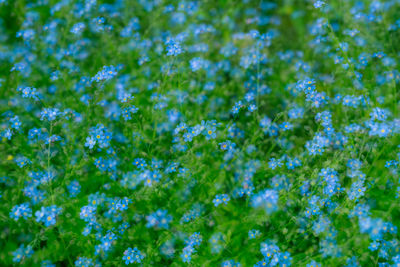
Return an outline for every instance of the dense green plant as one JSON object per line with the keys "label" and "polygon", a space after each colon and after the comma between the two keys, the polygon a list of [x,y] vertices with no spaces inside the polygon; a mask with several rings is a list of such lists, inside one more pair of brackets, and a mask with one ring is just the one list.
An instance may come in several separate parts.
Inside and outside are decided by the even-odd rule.
{"label": "dense green plant", "polygon": [[400,224],[399,194],[400,128],[399,58],[400,0],[257,1],[78,0],[0,0],[0,196],[0,266],[122,266],[129,264],[154,266],[400,266],[400,249],[398,228]]}

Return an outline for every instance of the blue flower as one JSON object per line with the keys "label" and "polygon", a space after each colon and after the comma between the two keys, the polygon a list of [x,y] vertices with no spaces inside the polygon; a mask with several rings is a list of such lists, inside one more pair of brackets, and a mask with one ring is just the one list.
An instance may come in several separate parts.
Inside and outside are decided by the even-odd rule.
{"label": "blue flower", "polygon": [[216,195],[213,201],[214,205],[214,206],[218,207],[217,206],[223,203],[226,205],[227,205],[230,200],[230,197],[226,194],[218,194],[220,195]]}
{"label": "blue flower", "polygon": [[172,38],[166,41],[167,48],[166,46],[167,54],[169,56],[176,56],[182,53],[183,51],[179,41],[176,40]]}
{"label": "blue flower", "polygon": [[269,214],[277,210],[278,208],[278,201],[279,197],[277,191],[276,191],[272,189],[267,189],[265,190],[260,192],[256,194],[251,197],[251,205],[254,207],[263,207],[266,211]]}
{"label": "blue flower", "polygon": [[144,259],[144,255],[137,249],[137,247],[132,248],[134,249],[130,248],[124,251],[124,255],[122,258],[125,262],[126,266],[127,265],[131,263],[142,263],[140,262]]}
{"label": "blue flower", "polygon": [[184,248],[180,256],[181,257],[183,262],[187,263],[191,261],[191,255],[196,252],[195,246],[196,247],[200,246],[201,242],[202,242],[202,238],[198,232],[196,232],[193,234],[187,239],[185,241],[186,246]]}
{"label": "blue flower", "polygon": [[149,227],[153,227],[165,229],[169,229],[169,225],[172,221],[172,216],[168,214],[168,212],[169,211],[160,209],[146,217],[147,222],[146,227],[151,228]]}
{"label": "blue flower", "polygon": [[22,217],[26,220],[30,217],[32,217],[32,210],[30,207],[29,203],[22,203],[24,204],[17,205],[13,207],[10,213],[10,217],[17,221],[20,217]]}
{"label": "blue flower", "polygon": [[74,24],[70,31],[72,33],[78,35],[82,33],[82,32],[86,27],[84,23],[80,22],[75,24]]}
{"label": "blue flower", "polygon": [[15,116],[9,120],[11,127],[12,128],[16,129],[16,130],[20,129],[21,123],[18,116]]}
{"label": "blue flower", "polygon": [[44,108],[41,113],[41,120],[47,119],[48,121],[52,121],[56,119],[57,117],[61,115],[61,113],[58,108]]}
{"label": "blue flower", "polygon": [[30,258],[33,254],[34,252],[31,246],[29,245],[25,247],[24,243],[23,245],[22,243],[19,248],[16,251],[12,252],[13,256],[13,262],[18,262],[18,263],[22,261],[22,260],[26,258]]}
{"label": "blue flower", "polygon": [[207,140],[214,139],[216,138],[216,127],[212,126],[213,125],[208,125],[204,131],[204,133],[203,133],[206,137]]}
{"label": "blue flower", "polygon": [[76,267],[88,267],[93,266],[93,260],[90,258],[82,257],[78,257],[78,259],[74,262],[76,263],[74,263]]}
{"label": "blue flower", "polygon": [[80,192],[81,188],[81,187],[78,181],[74,180],[75,181],[71,181],[70,183],[67,187],[67,188],[69,192],[71,197],[74,197]]}
{"label": "blue flower", "polygon": [[87,137],[86,140],[85,147],[89,147],[89,149],[91,149],[95,146],[96,142],[95,137],[94,139],[91,135],[90,137]]}
{"label": "blue flower", "polygon": [[314,7],[317,8],[321,8],[324,4],[325,6],[325,2],[323,1],[318,0],[314,2]]}
{"label": "blue flower", "polygon": [[281,167],[283,164],[281,159],[279,159],[271,158],[269,162],[268,161],[268,166],[273,170],[277,168],[277,167]]}
{"label": "blue flower", "polygon": [[15,161],[20,168],[21,168],[32,163],[29,159],[23,156],[20,156],[16,158]]}
{"label": "blue flower", "polygon": [[103,69],[97,73],[94,77],[91,78],[91,81],[99,82],[103,81],[107,81],[111,79],[116,76],[118,72],[117,71],[115,67],[111,65],[112,66],[103,66]]}
{"label": "blue flower", "polygon": [[2,136],[5,138],[8,138],[6,139],[11,140],[11,138],[13,134],[12,130],[10,129],[6,129],[6,130],[2,132]]}
{"label": "blue flower", "polygon": [[61,208],[59,208],[55,205],[51,205],[53,206],[45,207],[41,207],[41,209],[35,212],[36,220],[38,222],[42,222],[44,223],[46,227],[48,227],[55,224],[56,222],[56,216],[60,214],[61,212]]}
{"label": "blue flower", "polygon": [[249,239],[254,239],[261,235],[261,232],[259,230],[253,229],[248,232]]}
{"label": "blue flower", "polygon": [[147,165],[146,161],[142,158],[136,158],[133,162],[134,165],[140,169],[145,169],[143,168],[147,167]]}

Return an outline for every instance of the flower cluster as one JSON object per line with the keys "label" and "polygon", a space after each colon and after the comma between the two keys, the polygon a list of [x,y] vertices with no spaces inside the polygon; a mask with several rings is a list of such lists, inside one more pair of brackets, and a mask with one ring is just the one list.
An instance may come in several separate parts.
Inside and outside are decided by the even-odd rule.
{"label": "flower cluster", "polygon": [[183,249],[183,251],[180,256],[181,256],[182,260],[187,263],[191,261],[192,254],[196,252],[196,250],[195,248],[199,246],[202,242],[202,238],[199,233],[197,233],[197,232],[193,234],[187,239],[185,241],[186,246]]}
{"label": "flower cluster", "polygon": [[41,222],[44,223],[45,226],[48,227],[55,224],[56,222],[56,217],[61,213],[62,209],[57,207],[56,205],[51,205],[53,206],[45,207],[41,207],[41,209],[35,212],[36,220],[37,222]]}
{"label": "flower cluster", "polygon": [[139,250],[135,247],[132,249],[133,248],[129,248],[126,250],[124,252],[123,260],[124,260],[126,265],[130,264],[131,263],[141,263],[144,257]]}

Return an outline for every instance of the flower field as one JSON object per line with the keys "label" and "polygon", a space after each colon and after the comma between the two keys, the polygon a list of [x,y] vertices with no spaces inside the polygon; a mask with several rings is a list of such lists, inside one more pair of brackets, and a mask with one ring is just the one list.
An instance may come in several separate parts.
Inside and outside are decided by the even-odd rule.
{"label": "flower field", "polygon": [[400,7],[400,0],[209,0],[187,1],[152,0],[0,0],[0,266],[161,266],[220,266],[224,267],[255,266],[305,267],[338,266],[400,266]]}

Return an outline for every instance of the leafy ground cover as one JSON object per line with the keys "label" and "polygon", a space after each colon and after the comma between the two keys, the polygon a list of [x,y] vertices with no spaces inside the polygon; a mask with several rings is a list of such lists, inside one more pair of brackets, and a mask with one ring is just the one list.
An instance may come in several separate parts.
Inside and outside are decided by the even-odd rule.
{"label": "leafy ground cover", "polygon": [[400,266],[399,226],[400,96],[399,88],[400,0],[265,1],[240,0],[236,1],[98,0],[0,0],[0,266],[7,266],[218,266]]}

